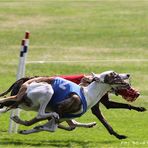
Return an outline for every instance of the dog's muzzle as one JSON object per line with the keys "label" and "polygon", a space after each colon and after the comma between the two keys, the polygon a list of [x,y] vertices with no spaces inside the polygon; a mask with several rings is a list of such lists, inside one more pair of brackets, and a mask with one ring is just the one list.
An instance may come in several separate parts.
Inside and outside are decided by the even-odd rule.
{"label": "dog's muzzle", "polygon": [[116,90],[116,93],[122,96],[126,101],[131,102],[135,101],[139,96],[140,95],[139,91],[135,90],[134,88],[130,87],[131,88],[126,89],[128,88],[124,89],[120,89]]}

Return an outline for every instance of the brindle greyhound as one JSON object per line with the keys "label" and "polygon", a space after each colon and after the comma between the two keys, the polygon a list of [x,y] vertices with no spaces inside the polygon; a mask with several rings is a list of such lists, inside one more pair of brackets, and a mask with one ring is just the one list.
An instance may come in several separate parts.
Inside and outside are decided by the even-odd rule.
{"label": "brindle greyhound", "polygon": [[[96,115],[98,118],[108,130],[110,134],[114,135],[115,136],[120,139],[126,138],[126,136],[117,134],[106,121],[102,115],[98,107],[99,103],[100,102],[104,104],[107,108],[118,108],[133,109],[139,111],[145,111],[145,108],[140,107],[136,107],[126,104],[118,103],[110,101],[107,94],[105,96],[105,92],[106,94],[108,90],[113,89],[113,90],[117,89],[124,87],[130,88],[129,83],[128,85],[125,81],[124,83],[124,79],[126,79],[130,76],[128,75],[124,75],[118,74],[114,72],[105,72],[107,73],[102,73],[102,74],[98,76],[94,76],[93,81],[94,79],[95,83],[100,85],[108,87],[107,91],[100,92],[97,97],[93,94],[97,93],[95,91],[91,89],[90,85],[86,88],[88,89],[84,88],[84,93],[84,94],[87,99],[87,108],[91,108],[92,109],[92,113]],[[81,106],[82,106],[81,103],[79,96],[74,93],[75,94],[71,94],[70,98],[59,103],[56,112],[58,112],[59,113],[61,118],[63,118],[62,116],[67,113],[69,114],[74,113],[79,110],[80,110]],[[22,86],[21,88],[17,96],[18,99],[12,99],[11,102],[16,102],[13,104],[13,108],[15,105],[15,107],[19,105],[20,107],[21,100],[27,100],[29,99],[20,99],[24,97],[24,93],[26,93],[26,89],[30,86],[27,84],[31,84],[33,81],[40,82],[46,82],[50,84],[51,84],[52,79],[48,77],[45,78],[41,77],[42,78],[37,78],[29,80],[26,84],[23,84],[23,88]],[[44,119],[51,116],[51,113],[48,113],[48,115],[44,112],[39,112],[38,116],[36,121]],[[92,102],[90,101],[90,97],[92,99],[91,95],[94,96],[94,98],[99,98]],[[44,106],[44,108],[41,104],[42,108],[41,111],[45,110],[45,106],[49,103],[45,102],[47,103]],[[17,84],[18,89],[17,90],[19,89],[21,85],[19,82],[20,86],[18,85]],[[89,93],[85,93],[86,89],[88,91],[89,89]],[[5,105],[7,104],[1,103],[3,107]],[[33,130],[42,130],[38,128]],[[54,114],[52,114],[52,116],[57,116]],[[91,91],[94,91],[92,94]],[[26,80],[28,79],[30,78],[26,78]],[[27,96],[26,98],[29,96],[27,94]],[[86,95],[90,95],[91,96],[88,96]],[[14,94],[16,93],[14,92],[13,92]]]}
{"label": "brindle greyhound", "polygon": [[[77,84],[84,86],[88,85],[92,79],[92,77],[90,76],[86,76],[82,74],[78,74],[80,75],[73,75],[59,76],[61,77],[71,81]],[[3,96],[7,94],[11,91],[11,96],[15,96],[19,91],[19,90],[23,83],[34,78],[36,78],[40,76],[35,76],[33,77],[25,77],[18,80],[10,86],[10,88],[4,92],[0,94],[0,96]],[[58,127],[59,128],[70,131],[75,129],[77,127],[81,127],[90,128],[96,125],[96,122],[85,123],[81,123],[74,120],[69,120],[65,121],[67,122],[69,126],[67,127],[64,126],[59,124]],[[43,120],[45,119],[39,119],[35,118],[29,121],[25,121],[21,120],[18,116],[14,116],[10,118],[16,122],[16,123],[21,124],[27,126],[29,126],[39,121]],[[8,109],[5,108],[1,109],[1,112],[6,112],[6,111],[11,109],[12,108],[16,108],[18,105],[18,103],[14,103],[11,99],[10,101],[8,96],[8,101],[5,100],[5,103],[1,104],[0,103],[0,108],[1,108],[7,105]],[[23,99],[25,105],[26,103],[26,106],[30,106],[29,101],[30,100]],[[48,129],[49,131],[53,131],[54,129],[48,127]],[[47,119],[50,120],[50,119],[51,118]],[[11,98],[13,97],[9,97]],[[45,79],[45,76],[44,77]],[[21,134],[21,131],[20,132]]]}

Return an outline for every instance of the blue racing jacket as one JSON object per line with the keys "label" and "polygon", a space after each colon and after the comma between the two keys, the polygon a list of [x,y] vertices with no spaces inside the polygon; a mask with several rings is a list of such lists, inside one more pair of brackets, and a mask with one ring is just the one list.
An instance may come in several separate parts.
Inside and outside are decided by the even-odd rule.
{"label": "blue racing jacket", "polygon": [[87,103],[84,95],[82,91],[82,88],[78,85],[72,82],[59,77],[55,77],[52,82],[51,84],[54,91],[54,93],[49,103],[50,106],[54,109],[56,109],[57,105],[62,101],[63,101],[68,98],[71,93],[75,93],[76,94],[80,97],[82,106],[83,106],[83,111],[81,113],[77,114],[65,114],[61,117],[64,118],[72,118],[79,117],[86,112],[87,108]]}

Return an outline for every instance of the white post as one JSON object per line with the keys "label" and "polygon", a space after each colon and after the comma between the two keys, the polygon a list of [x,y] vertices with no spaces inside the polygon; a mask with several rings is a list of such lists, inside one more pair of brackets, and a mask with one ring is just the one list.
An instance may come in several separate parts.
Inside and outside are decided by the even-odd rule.
{"label": "white post", "polygon": [[[29,37],[30,33],[29,32],[25,32],[25,39],[22,40],[20,51],[19,65],[18,66],[17,76],[16,78],[17,80],[25,76],[25,64],[28,50],[29,42]],[[18,129],[18,124],[17,124],[13,121],[10,119],[9,127],[9,131],[7,132],[12,133],[16,133]],[[10,117],[17,116],[21,115],[20,114],[20,109],[14,109],[16,110],[12,110],[11,113]]]}

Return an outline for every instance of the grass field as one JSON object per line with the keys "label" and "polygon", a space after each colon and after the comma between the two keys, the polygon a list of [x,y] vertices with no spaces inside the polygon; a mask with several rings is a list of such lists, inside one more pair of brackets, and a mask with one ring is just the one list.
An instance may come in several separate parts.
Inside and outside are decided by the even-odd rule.
{"label": "grass field", "polygon": [[[0,3],[0,92],[5,91],[16,79],[16,74],[18,62],[20,43],[25,31],[29,30],[31,33],[29,52],[27,59],[28,63],[26,66],[26,76],[38,75],[73,74],[94,72],[99,73],[103,71],[112,69],[118,72],[124,72],[131,73],[133,86],[140,90],[141,94],[140,98],[132,105],[141,106],[148,108],[148,102],[147,98],[148,94],[148,12],[148,0],[77,0],[73,1],[67,0],[26,0],[22,2],[17,0],[1,0]],[[8,134],[7,130],[9,125],[9,120],[10,112],[0,116],[0,147],[25,147],[29,148],[34,147],[52,147],[93,148],[91,147],[106,148],[128,147],[139,148],[148,147],[148,112],[141,113],[125,110],[108,110],[101,106],[101,108],[107,120],[118,133],[128,135],[127,139],[121,141],[110,135],[99,121],[88,111],[84,116],[76,120],[83,122],[97,121],[97,126],[91,129],[80,128],[71,132],[67,132],[59,129],[54,133],[43,132],[26,136],[15,134]],[[36,114],[22,111],[21,117],[25,119],[29,119]],[[121,102],[126,102],[120,97],[110,96],[113,100]],[[29,61],[49,61],[46,63],[41,64],[37,63],[29,63]],[[28,129],[20,125],[19,129]]]}

